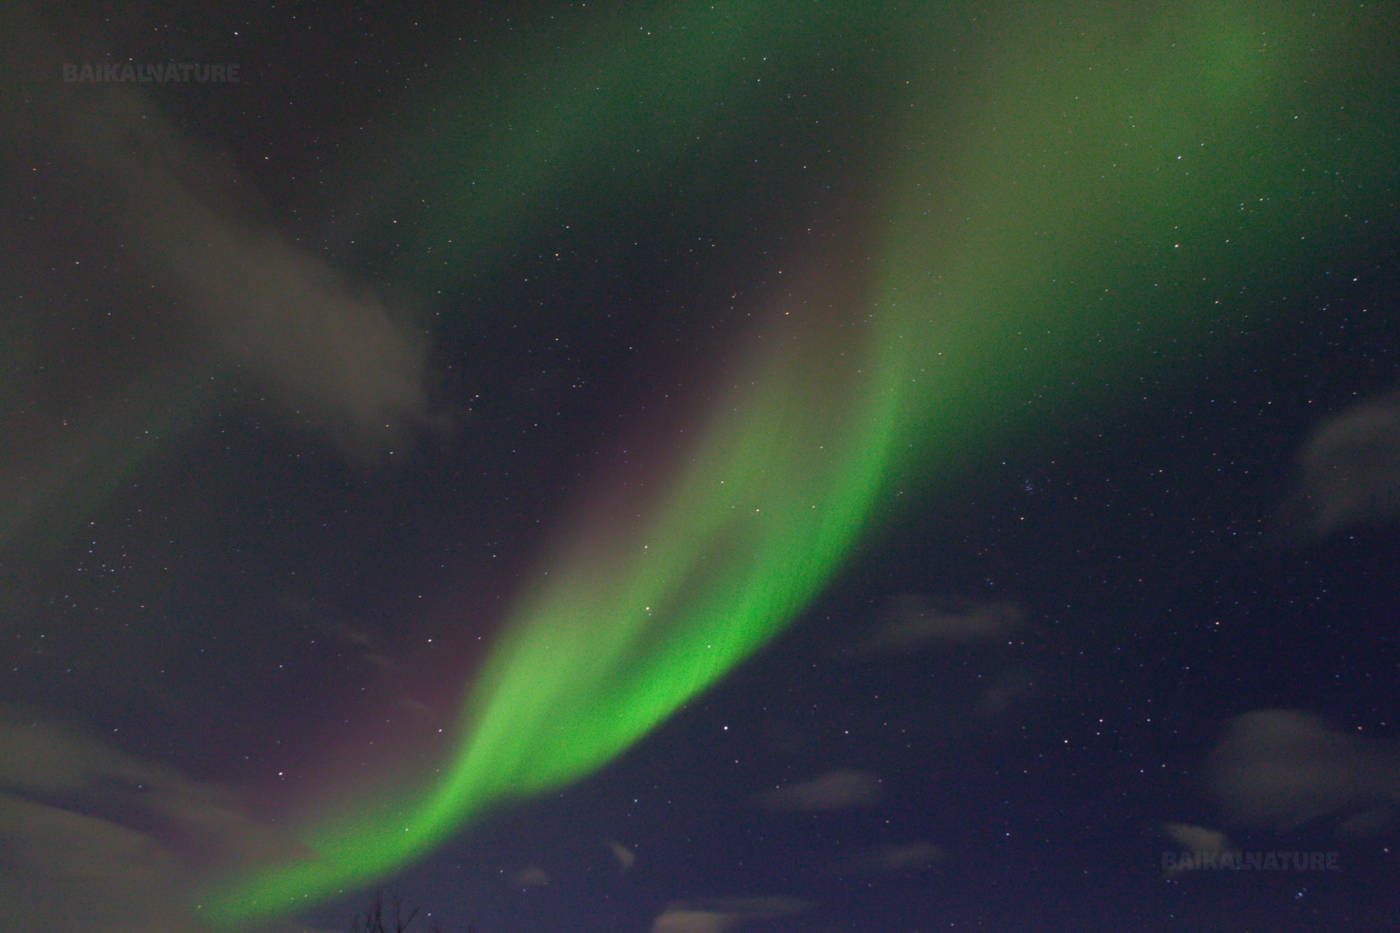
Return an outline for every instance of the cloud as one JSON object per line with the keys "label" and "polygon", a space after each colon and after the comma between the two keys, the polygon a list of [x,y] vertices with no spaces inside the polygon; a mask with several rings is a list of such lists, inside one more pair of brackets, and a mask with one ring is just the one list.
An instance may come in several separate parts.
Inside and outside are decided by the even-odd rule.
{"label": "cloud", "polygon": [[183,904],[182,867],[174,854],[155,844],[141,833],[112,822],[5,794],[0,796],[0,823],[8,852],[3,858],[0,885],[6,904],[8,921],[20,929],[84,930],[123,933],[157,929],[174,933],[194,933],[205,929]]}
{"label": "cloud", "polygon": [[[1172,840],[1192,855],[1209,855],[1230,852],[1234,848],[1225,833],[1199,825],[1168,822],[1162,824],[1161,829]],[[1168,875],[1175,875],[1190,870],[1199,863],[1190,859],[1181,859],[1166,870]]]}
{"label": "cloud", "polygon": [[[18,15],[4,55],[14,74],[30,78],[0,117],[0,133],[23,143],[0,166],[46,165],[44,172],[24,170],[39,199],[67,210],[64,237],[35,236],[15,245],[23,255],[4,264],[22,277],[15,286],[32,299],[12,309],[32,339],[26,341],[23,390],[31,406],[73,419],[73,399],[94,408],[75,423],[89,424],[87,442],[113,447],[104,461],[132,443],[125,424],[135,416],[120,399],[129,383],[166,382],[144,416],[166,432],[181,427],[149,412],[215,405],[240,385],[273,398],[294,424],[318,426],[355,454],[380,454],[405,427],[428,421],[426,338],[403,311],[261,216],[258,197],[228,158],[178,129],[145,89],[129,84],[71,85],[56,79],[60,62],[84,60],[85,50],[54,41],[35,18]],[[101,385],[76,393],[45,375],[55,370]],[[32,226],[21,217],[5,217],[9,229]],[[122,430],[112,438],[100,427],[115,420]],[[57,444],[56,436],[36,438],[38,450]],[[36,430],[59,419],[35,416]]]}
{"label": "cloud", "polygon": [[872,632],[849,649],[858,655],[885,654],[908,652],[941,643],[970,644],[1002,638],[1019,628],[1025,621],[1025,610],[1017,603],[1001,600],[976,601],[963,599],[934,600],[918,594],[904,594],[894,599]]}
{"label": "cloud", "polygon": [[0,708],[0,839],[0,889],[9,922],[21,929],[70,929],[101,933],[135,933],[158,929],[164,933],[206,933],[190,895],[214,874],[236,865],[306,856],[306,851],[269,827],[246,816],[226,790],[188,779],[169,768],[141,761],[79,731],[36,716]]}
{"label": "cloud", "polygon": [[667,906],[662,914],[653,923],[650,933],[728,933],[751,921],[787,916],[805,911],[809,906],[808,902],[786,897],[765,896],[761,897],[718,899],[696,902],[675,902]]}
{"label": "cloud", "polygon": [[1300,518],[1308,534],[1324,537],[1347,528],[1390,521],[1400,514],[1400,393],[1391,393],[1353,406],[1322,422],[1304,444],[1298,460],[1298,487],[1291,501],[1285,505],[1285,513]]}
{"label": "cloud", "polygon": [[1198,825],[1168,822],[1162,824],[1162,830],[1166,835],[1183,848],[1193,853],[1204,853],[1228,851],[1231,847],[1228,838],[1223,832]]}
{"label": "cloud", "polygon": [[769,809],[793,811],[820,811],[873,806],[880,798],[882,791],[882,780],[873,772],[850,769],[837,769],[807,781],[782,786],[758,796],[759,804]]}
{"label": "cloud", "polygon": [[626,872],[635,864],[636,858],[635,852],[614,839],[606,838],[603,841],[617,862],[621,871]]}
{"label": "cloud", "polygon": [[1336,729],[1319,716],[1291,710],[1269,709],[1247,713],[1231,721],[1208,759],[1210,788],[1230,818],[1248,826],[1284,833],[1325,820],[1340,835],[1371,835],[1395,824],[1400,813],[1400,743],[1370,739]]}
{"label": "cloud", "polygon": [[858,850],[835,860],[826,869],[827,874],[843,877],[867,878],[881,875],[927,868],[945,859],[946,853],[942,848],[927,841],[917,841],[908,843],[879,846]]}
{"label": "cloud", "polygon": [[546,886],[552,882],[552,876],[536,863],[510,874],[509,883],[513,886],[523,888],[530,888]]}
{"label": "cloud", "polygon": [[985,719],[995,717],[1020,702],[1035,694],[1037,688],[1035,679],[1029,670],[1021,666],[1013,666],[1000,671],[982,691],[978,699],[975,710],[978,715]]}

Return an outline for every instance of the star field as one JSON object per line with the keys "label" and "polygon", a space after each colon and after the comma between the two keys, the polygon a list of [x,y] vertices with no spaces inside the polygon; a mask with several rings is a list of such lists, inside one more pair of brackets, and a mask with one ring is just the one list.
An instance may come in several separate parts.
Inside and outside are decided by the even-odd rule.
{"label": "star field", "polygon": [[127,7],[95,1],[5,11],[4,214],[0,413],[0,895],[24,928],[190,932],[344,930],[384,884],[424,909],[411,929],[512,931],[1381,930],[1394,925],[1400,792],[1394,575],[1400,495],[1396,304],[1400,75],[1383,40],[1400,25],[1388,4],[1184,3],[1164,8],[793,2],[621,7],[545,2],[476,7],[282,2]]}

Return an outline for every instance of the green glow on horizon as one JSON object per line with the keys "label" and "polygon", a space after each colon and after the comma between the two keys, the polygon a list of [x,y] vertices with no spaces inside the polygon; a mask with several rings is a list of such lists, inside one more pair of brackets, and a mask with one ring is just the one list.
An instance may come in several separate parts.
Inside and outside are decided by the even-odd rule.
{"label": "green glow on horizon", "polygon": [[[1069,26],[1047,12],[1005,11],[978,72],[955,87],[930,86],[893,167],[869,297],[870,323],[858,336],[819,333],[756,356],[742,387],[726,393],[656,507],[621,532],[578,526],[515,608],[467,700],[455,748],[435,785],[370,813],[344,813],[306,835],[319,858],[259,869],[205,901],[214,920],[233,925],[274,916],[382,875],[426,852],[495,803],[570,783],[601,768],[775,636],[830,580],[869,528],[891,487],[916,474],[949,477],[989,443],[1054,423],[1025,426],[1011,405],[1043,386],[1064,403],[1110,399],[1132,373],[1168,364],[1161,346],[1213,352],[1211,326],[1223,312],[1212,302],[1256,281],[1240,265],[1241,254],[1286,261],[1300,254],[1298,211],[1265,196],[1283,190],[1321,131],[1297,137],[1277,110],[1281,84],[1302,69],[1305,25],[1296,9],[1270,14],[1276,34],[1265,51],[1249,18],[1203,3],[1182,5],[1152,29],[1133,29],[1131,14],[1086,13]],[[486,228],[509,212],[507,193],[552,185],[543,161],[510,182],[472,227]],[[581,151],[590,124],[572,109],[569,117],[535,116],[538,125],[562,134],[553,154]],[[1394,138],[1357,162],[1366,179],[1385,178]],[[714,104],[704,93],[685,98],[682,109]]]}

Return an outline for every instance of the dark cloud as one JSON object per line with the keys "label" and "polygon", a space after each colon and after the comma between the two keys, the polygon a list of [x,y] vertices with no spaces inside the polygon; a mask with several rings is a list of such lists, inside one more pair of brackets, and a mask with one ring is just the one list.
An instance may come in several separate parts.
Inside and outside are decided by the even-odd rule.
{"label": "dark cloud", "polygon": [[1317,715],[1290,710],[1272,709],[1250,712],[1231,721],[1208,759],[1210,786],[1230,819],[1248,826],[1286,833],[1304,826],[1326,821],[1342,835],[1369,835],[1393,824],[1400,813],[1400,743],[1375,740],[1337,729]]}

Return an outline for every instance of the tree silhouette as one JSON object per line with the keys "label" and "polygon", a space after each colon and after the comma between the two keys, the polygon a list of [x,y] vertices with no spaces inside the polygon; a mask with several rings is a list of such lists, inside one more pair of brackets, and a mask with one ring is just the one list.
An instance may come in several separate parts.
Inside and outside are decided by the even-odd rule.
{"label": "tree silhouette", "polygon": [[[400,893],[397,890],[387,893],[383,887],[376,889],[364,913],[355,917],[350,928],[350,933],[411,933],[410,929],[422,909],[416,906],[406,910]],[[415,928],[422,933],[444,933],[441,924],[434,922],[431,926]],[[466,933],[474,933],[474,927],[469,926]]]}

